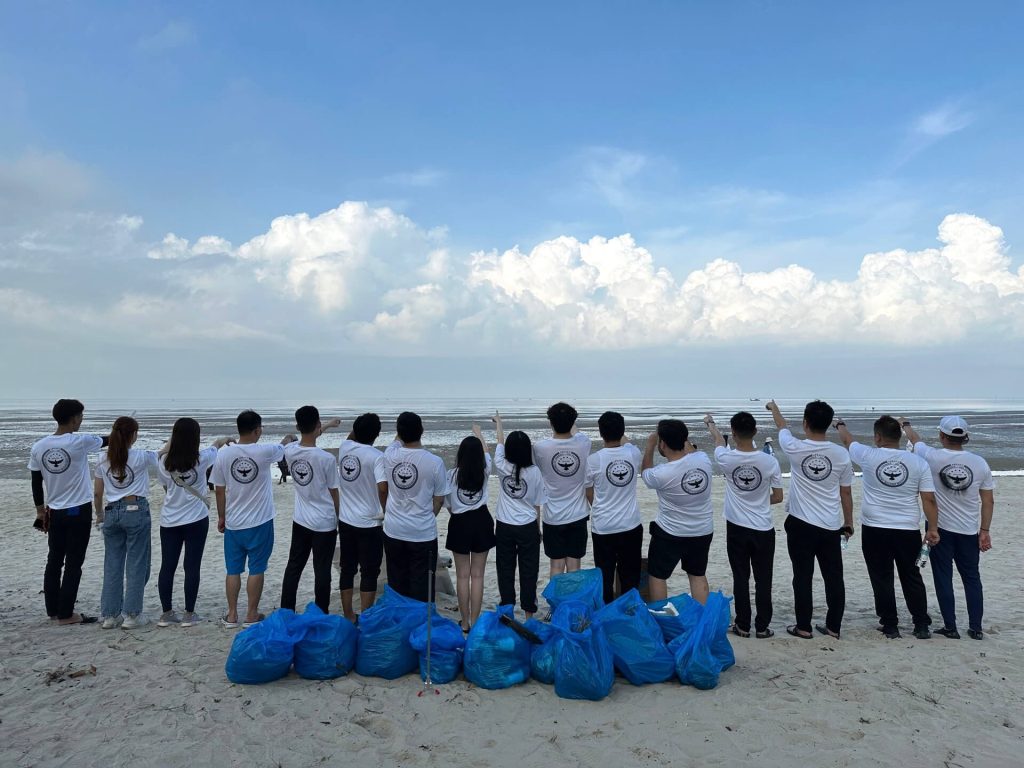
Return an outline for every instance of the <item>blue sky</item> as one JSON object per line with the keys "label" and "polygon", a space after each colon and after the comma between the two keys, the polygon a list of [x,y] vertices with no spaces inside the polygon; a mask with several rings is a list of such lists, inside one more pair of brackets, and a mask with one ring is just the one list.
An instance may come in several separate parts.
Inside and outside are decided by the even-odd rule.
{"label": "blue sky", "polygon": [[[31,207],[32,236],[54,226],[53,212],[138,219],[123,258],[140,258],[169,232],[191,243],[212,234],[237,246],[268,231],[271,219],[304,212],[313,217],[351,200],[400,213],[431,245],[445,248],[457,273],[468,253],[530,249],[556,238],[614,237],[627,233],[681,284],[688,273],[719,257],[760,273],[799,263],[822,280],[855,280],[865,253],[936,248],[936,230],[948,214],[970,214],[1001,229],[1007,255],[1024,239],[1024,70],[1019,43],[1024,7],[1016,3],[862,3],[855,6],[814,3],[730,2],[447,4],[399,3],[135,3],[128,5],[55,2],[5,5],[0,50],[0,197]],[[39,261],[17,250],[19,220],[0,223],[9,243],[0,256],[15,267],[14,288],[34,296],[46,292]],[[448,317],[442,333],[420,346],[429,355],[454,326]],[[83,246],[73,263],[94,265],[97,257]],[[140,280],[156,279],[145,264],[132,262]],[[1014,286],[1011,301],[1006,312],[1021,311]]]}

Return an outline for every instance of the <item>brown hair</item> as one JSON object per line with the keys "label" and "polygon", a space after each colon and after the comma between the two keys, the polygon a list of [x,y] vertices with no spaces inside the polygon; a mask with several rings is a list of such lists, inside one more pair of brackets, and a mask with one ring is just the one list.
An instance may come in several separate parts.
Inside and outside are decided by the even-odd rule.
{"label": "brown hair", "polygon": [[126,475],[126,471],[129,454],[129,450],[133,437],[137,434],[139,426],[137,421],[133,417],[123,416],[117,418],[112,427],[107,450],[107,459],[112,477],[119,481],[123,481]]}

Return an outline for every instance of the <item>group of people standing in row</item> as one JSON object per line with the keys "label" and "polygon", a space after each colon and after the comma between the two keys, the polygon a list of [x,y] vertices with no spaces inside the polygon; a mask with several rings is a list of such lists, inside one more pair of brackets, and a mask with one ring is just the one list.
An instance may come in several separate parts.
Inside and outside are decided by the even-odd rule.
{"label": "group of people standing in row", "polygon": [[[358,573],[361,611],[373,604],[385,554],[388,585],[404,596],[427,601],[438,550],[437,515],[446,507],[451,513],[445,545],[454,555],[462,628],[468,631],[481,612],[486,561],[495,548],[500,604],[518,604],[528,617],[536,612],[541,545],[553,576],[581,568],[589,533],[606,600],[641,584],[644,539],[637,494],[638,480],[658,494],[658,515],[650,524],[647,564],[651,600],[667,598],[667,581],[678,567],[687,575],[692,596],[703,603],[709,593],[706,571],[714,526],[711,491],[716,463],[725,483],[726,548],[733,575],[736,636],[771,637],[775,529],[771,507],[784,501],[778,459],[756,447],[757,424],[750,412],[731,416],[732,448],[710,414],[703,420],[715,442],[714,459],[693,445],[685,422],[664,418],[640,449],[626,439],[623,415],[608,410],[598,419],[601,449],[576,429],[577,411],[561,401],[546,411],[553,435],[534,444],[523,430],[505,434],[502,417],[494,416],[497,443],[493,455],[479,426],[460,443],[453,469],[422,446],[423,420],[409,411],[397,416],[397,439],[382,451],[375,447],[382,423],[372,412],[358,417],[335,456],[316,445],[321,433],[341,426],[339,418],[323,422],[315,406],[303,406],[294,413],[299,437],[261,444],[262,418],[251,410],[238,414],[238,438],[221,438],[201,449],[200,424],[190,417],[176,420],[169,441],[158,451],[135,449],[139,423],[120,416],[108,436],[80,434],[84,406],[76,400],[59,400],[52,410],[57,432],[34,443],[29,464],[38,527],[50,539],[44,586],[47,614],[61,625],[98,621],[74,610],[94,515],[105,541],[101,615],[103,628],[131,628],[146,623],[141,599],[150,574],[149,472],[167,491],[160,516],[159,626],[195,626],[201,562],[210,524],[208,483],[214,490],[218,530],[224,534],[226,612],[219,621],[228,628],[259,622],[265,570],[274,546],[274,505],[270,467],[285,460],[295,486],[294,514],[280,605],[294,610],[300,577],[312,555],[315,603],[329,612],[332,560],[340,542],[340,589],[343,614],[355,621],[354,588]],[[935,632],[959,639],[953,589],[954,563],[963,580],[971,638],[981,639],[983,602],[978,553],[990,549],[994,480],[985,459],[966,450],[969,426],[958,416],[941,419],[937,447],[925,445],[908,420],[884,416],[874,422],[872,444],[857,442],[827,403],[814,400],[803,410],[803,438],[795,437],[774,401],[767,405],[792,468],[785,528],[793,573],[795,621],[786,631],[797,638],[811,638],[814,630],[839,638],[845,606],[842,548],[853,533],[853,464],[863,470],[862,546],[881,630],[889,638],[900,637],[893,574],[897,572],[918,639],[931,636],[927,594],[916,560],[922,548],[922,510],[943,627]],[[816,561],[824,582],[827,608],[824,623],[813,624],[812,586]],[[184,612],[173,610],[172,586],[184,550]],[[488,478],[495,470],[499,482],[494,517],[490,516]],[[246,574],[246,612],[238,609],[242,574]],[[87,455],[107,449],[91,471]],[[829,427],[837,429],[842,446],[827,439]],[[754,609],[749,598],[751,572],[755,582]]]}

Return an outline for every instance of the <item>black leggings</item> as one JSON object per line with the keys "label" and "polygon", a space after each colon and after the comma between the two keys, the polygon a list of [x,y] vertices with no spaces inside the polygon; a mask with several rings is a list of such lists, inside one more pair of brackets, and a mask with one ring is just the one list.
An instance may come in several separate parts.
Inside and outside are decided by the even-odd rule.
{"label": "black leggings", "polygon": [[288,563],[285,570],[282,587],[281,607],[295,610],[299,583],[304,569],[309,559],[310,553],[313,555],[314,595],[316,605],[325,613],[329,613],[331,586],[331,571],[337,537],[337,531],[333,529],[325,532],[311,530],[293,521]]}
{"label": "black leggings", "polygon": [[194,612],[200,583],[201,565],[209,528],[209,517],[185,525],[168,527],[160,526],[161,562],[158,579],[158,590],[163,612],[172,611],[173,582],[183,547],[184,547],[184,591],[186,612]]}

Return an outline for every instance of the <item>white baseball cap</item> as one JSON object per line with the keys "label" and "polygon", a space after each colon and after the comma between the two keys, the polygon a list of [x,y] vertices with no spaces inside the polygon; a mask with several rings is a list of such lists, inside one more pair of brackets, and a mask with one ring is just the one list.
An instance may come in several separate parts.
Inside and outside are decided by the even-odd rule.
{"label": "white baseball cap", "polygon": [[951,416],[944,417],[940,422],[939,427],[940,432],[951,437],[961,438],[968,436],[968,425],[966,421],[959,416]]}

